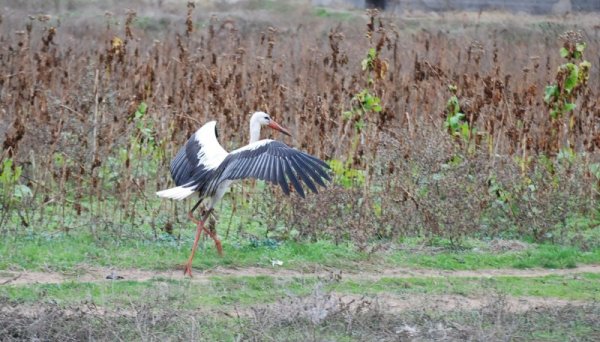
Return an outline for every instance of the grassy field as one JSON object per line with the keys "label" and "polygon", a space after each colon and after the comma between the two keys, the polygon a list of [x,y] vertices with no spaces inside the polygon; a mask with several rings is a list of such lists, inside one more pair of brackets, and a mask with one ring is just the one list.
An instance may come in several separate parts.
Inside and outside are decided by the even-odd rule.
{"label": "grassy field", "polygon": [[[314,7],[295,1],[200,2],[131,0],[98,2],[62,1],[7,1],[0,11],[0,208],[0,340],[283,341],[595,341],[600,340],[600,80],[600,38],[596,14],[567,15],[559,18],[495,13],[394,14]],[[154,192],[171,186],[169,163],[181,144],[205,121],[218,120],[221,144],[229,150],[246,143],[248,113],[263,109],[293,132],[293,137],[269,136],[324,159],[330,165],[333,180],[326,190],[303,199],[260,181],[235,185],[220,204],[214,226],[223,241],[225,255],[219,258],[211,240],[202,241],[194,262],[194,278],[182,276],[196,230],[185,214],[194,203],[159,200]]]}
{"label": "grassy field", "polygon": [[[211,244],[206,241],[204,254],[196,259],[194,265],[202,269],[209,269],[217,266],[238,267],[256,266],[261,267],[271,267],[274,261],[282,261],[282,268],[294,270],[308,270],[333,268],[351,272],[366,268],[373,270],[398,267],[449,270],[472,270],[496,268],[546,268],[555,269],[572,268],[584,264],[600,264],[600,249],[583,251],[576,247],[545,244],[541,245],[519,245],[519,250],[496,251],[491,243],[472,241],[474,246],[456,252],[443,247],[428,246],[415,240],[410,243],[387,246],[384,251],[360,252],[350,243],[336,245],[327,239],[313,243],[288,241],[278,242],[274,240],[242,241],[224,241],[225,256],[219,257]],[[191,231],[179,240],[159,241],[128,239],[116,241],[110,236],[100,238],[87,235],[19,238],[7,238],[0,243],[0,252],[3,256],[0,265],[0,269],[47,270],[63,272],[73,268],[90,266],[166,270],[177,268],[186,260],[194,238]]]}
{"label": "grassy field", "polygon": [[[98,239],[90,236],[59,236],[4,240],[1,245],[0,297],[2,302],[0,334],[16,339],[27,338],[171,339],[232,340],[239,339],[312,340],[393,340],[397,338],[422,338],[427,340],[472,338],[554,340],[594,340],[600,333],[597,328],[600,296],[600,250],[583,251],[575,247],[502,242],[503,249],[494,242],[470,241],[471,247],[458,250],[428,245],[418,240],[388,246],[384,251],[360,252],[352,244],[336,245],[329,241],[307,242],[284,242],[266,245],[257,242],[225,241],[225,257],[218,257],[212,244],[207,244],[195,259],[195,278],[184,277],[182,271],[192,240],[191,234],[185,234],[181,242]],[[110,334],[103,332],[110,325]]]}

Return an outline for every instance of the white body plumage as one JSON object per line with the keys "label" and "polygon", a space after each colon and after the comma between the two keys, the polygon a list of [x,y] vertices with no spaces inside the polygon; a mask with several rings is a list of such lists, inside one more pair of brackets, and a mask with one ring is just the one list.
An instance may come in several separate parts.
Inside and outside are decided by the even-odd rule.
{"label": "white body plumage", "polygon": [[250,123],[250,144],[228,153],[218,142],[216,132],[216,121],[208,122],[192,135],[186,144],[180,150],[171,163],[171,174],[177,186],[172,188],[156,192],[161,197],[182,200],[195,193],[199,194],[201,199],[209,199],[207,209],[213,208],[226,192],[230,185],[236,180],[248,178],[262,179],[280,185],[285,193],[289,194],[289,182],[302,197],[304,197],[301,181],[314,192],[318,192],[314,183],[325,186],[323,179],[330,180],[326,170],[328,166],[321,160],[305,153],[292,148],[280,142],[268,139],[259,140],[261,126],[268,126],[289,135],[288,131],[276,123],[265,112],[255,112],[251,118]]}

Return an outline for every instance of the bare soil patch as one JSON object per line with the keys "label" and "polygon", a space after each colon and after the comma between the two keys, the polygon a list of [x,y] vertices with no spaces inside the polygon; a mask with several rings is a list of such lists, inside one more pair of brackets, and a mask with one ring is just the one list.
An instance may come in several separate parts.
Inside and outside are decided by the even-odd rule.
{"label": "bare soil patch", "polygon": [[[312,294],[306,297],[294,297],[290,299],[300,306],[307,308],[315,307],[314,302],[318,301],[320,309],[325,310],[333,303],[355,310],[366,304],[375,305],[384,313],[400,313],[417,309],[422,310],[449,311],[460,310],[465,311],[480,310],[499,300],[506,311],[514,313],[521,313],[530,310],[544,310],[569,306],[582,306],[590,304],[584,301],[549,298],[497,296],[465,296],[449,294],[436,295],[424,294],[398,295],[383,293],[375,295],[363,296],[332,292],[326,293]],[[67,316],[78,316],[84,314],[96,316],[117,317],[135,317],[139,314],[136,306],[116,308],[103,307],[88,303],[81,303],[62,308],[54,307]],[[188,314],[215,315],[224,315],[229,317],[254,315],[253,309],[259,309],[279,305],[285,306],[290,304],[286,301],[282,300],[273,304],[255,305],[251,308],[234,306],[236,308],[209,309],[200,307],[192,310],[185,310]],[[35,304],[5,303],[0,308],[0,313],[4,315],[15,315],[27,317],[37,317],[53,306],[49,304]]]}
{"label": "bare soil patch", "polygon": [[[582,306],[588,304],[584,301],[576,300],[566,300],[554,298],[526,297],[518,297],[502,296],[500,299],[493,296],[476,296],[472,295],[466,296],[447,294],[437,295],[425,294],[396,295],[385,293],[381,293],[372,298],[385,304],[386,311],[393,313],[406,311],[415,309],[415,308],[446,311],[457,310],[478,310],[490,305],[494,301],[501,301],[508,312],[524,312],[530,310],[539,310],[559,307],[563,307],[569,305]],[[363,297],[344,294],[339,296],[343,301],[348,302],[354,300],[358,300]]]}
{"label": "bare soil patch", "polygon": [[[600,273],[600,265],[583,265],[572,269],[498,269],[476,270],[459,270],[455,271],[423,269],[390,268],[360,272],[347,273],[336,270],[318,270],[307,272],[276,268],[249,267],[241,268],[223,268],[219,267],[203,271],[195,270],[194,276],[190,281],[199,282],[206,282],[208,277],[219,276],[248,276],[297,277],[306,277],[313,276],[327,278],[337,277],[346,279],[369,280],[375,281],[382,278],[420,278],[443,277],[458,277],[489,278],[503,276],[528,277],[536,277],[552,275],[566,275],[584,273]],[[80,268],[73,274],[54,272],[24,271],[19,272],[11,271],[0,271],[0,285],[53,284],[68,282],[130,281],[146,281],[158,278],[164,278],[176,280],[188,279],[181,270],[159,271],[132,269],[89,268]]]}

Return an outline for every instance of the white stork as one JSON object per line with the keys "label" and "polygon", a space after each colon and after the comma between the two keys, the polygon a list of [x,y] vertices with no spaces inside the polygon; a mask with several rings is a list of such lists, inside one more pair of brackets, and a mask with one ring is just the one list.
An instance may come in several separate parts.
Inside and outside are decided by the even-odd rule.
{"label": "white stork", "polygon": [[[229,153],[219,144],[215,120],[208,122],[193,134],[171,162],[170,169],[176,187],[156,192],[159,197],[182,200],[195,193],[199,194],[200,199],[188,214],[189,218],[197,224],[197,231],[192,251],[183,273],[191,276],[192,262],[202,230],[214,240],[219,255],[222,255],[222,245],[215,232],[205,228],[204,223],[207,218],[234,180],[250,178],[265,180],[275,184],[279,184],[286,195],[290,193],[289,181],[300,196],[305,196],[301,181],[313,192],[318,193],[315,183],[325,188],[324,180],[330,181],[327,171],[328,165],[320,159],[290,147],[283,143],[268,139],[259,140],[261,127],[267,126],[290,136],[289,131],[278,124],[265,112],[255,112],[250,119],[250,144]],[[201,219],[195,219],[191,213],[205,200],[207,200]]]}

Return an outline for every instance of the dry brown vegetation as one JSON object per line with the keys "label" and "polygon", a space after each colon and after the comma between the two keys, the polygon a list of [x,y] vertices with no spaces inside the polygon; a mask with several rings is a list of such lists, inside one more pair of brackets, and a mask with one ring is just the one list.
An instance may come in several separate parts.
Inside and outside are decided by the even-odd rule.
{"label": "dry brown vegetation", "polygon": [[[456,242],[463,236],[527,236],[539,240],[571,240],[596,222],[600,136],[600,60],[593,60],[600,50],[599,30],[584,20],[559,22],[527,17],[524,23],[483,20],[475,16],[417,20],[372,14],[351,14],[350,20],[325,20],[306,7],[298,20],[256,11],[255,19],[239,13],[211,15],[189,4],[162,8],[162,14],[151,13],[134,1],[107,13],[87,6],[72,16],[56,15],[18,5],[2,10],[0,28],[0,140],[3,160],[10,158],[24,171],[18,182],[31,189],[31,196],[15,197],[4,183],[2,232],[19,232],[22,228],[53,227],[63,230],[100,228],[129,235],[141,226],[172,233],[176,204],[156,200],[152,192],[169,186],[168,164],[174,153],[190,134],[208,120],[219,120],[220,140],[227,149],[242,145],[248,138],[247,121],[252,110],[265,110],[295,133],[287,143],[341,165],[331,189],[306,201],[285,197],[277,190],[265,190],[274,204],[258,208],[258,217],[280,236],[300,235],[315,238],[325,234],[339,240],[350,238],[362,245],[373,239],[415,235],[447,237]],[[556,68],[564,62],[558,52],[563,43],[559,36],[566,30],[580,30],[592,68],[587,83],[577,91],[575,111],[553,120],[543,97],[546,84],[564,82]],[[457,86],[455,93],[471,131],[465,138],[450,134],[445,126],[450,85]],[[355,96],[364,90],[381,100],[381,110],[365,110]],[[371,47],[377,54],[366,71],[360,65]],[[236,203],[247,203],[247,190],[235,190]]]}
{"label": "dry brown vegetation", "polygon": [[[443,300],[434,299],[423,305],[399,311],[389,311],[387,305],[376,297],[362,297],[349,300],[322,290],[318,284],[310,295],[300,297],[292,296],[267,305],[258,305],[240,310],[186,310],[160,299],[143,304],[131,302],[116,310],[106,310],[91,304],[68,307],[51,304],[37,306],[28,310],[16,302],[0,299],[0,335],[6,341],[40,340],[44,341],[117,340],[199,340],[282,341],[316,341],[341,339],[367,341],[457,341],[564,340],[595,341],[600,335],[597,324],[600,307],[596,304],[549,307],[534,307],[515,313],[504,296],[495,294],[486,299],[480,308],[471,308],[458,304],[440,311],[437,305],[443,304]],[[156,294],[148,293],[149,298],[162,298]]]}

